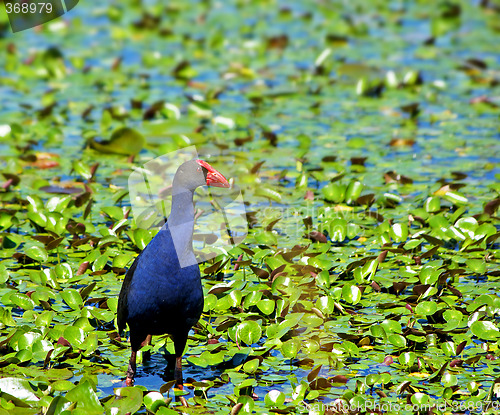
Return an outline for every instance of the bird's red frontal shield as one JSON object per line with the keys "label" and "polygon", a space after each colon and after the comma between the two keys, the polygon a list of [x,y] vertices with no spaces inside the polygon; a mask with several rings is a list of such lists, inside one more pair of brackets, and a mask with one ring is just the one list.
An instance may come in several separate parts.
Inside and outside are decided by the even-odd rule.
{"label": "bird's red frontal shield", "polygon": [[202,160],[197,160],[197,163],[204,167],[208,171],[207,175],[206,180],[207,185],[217,187],[229,188],[230,186],[227,180],[220,172],[215,169],[208,163]]}

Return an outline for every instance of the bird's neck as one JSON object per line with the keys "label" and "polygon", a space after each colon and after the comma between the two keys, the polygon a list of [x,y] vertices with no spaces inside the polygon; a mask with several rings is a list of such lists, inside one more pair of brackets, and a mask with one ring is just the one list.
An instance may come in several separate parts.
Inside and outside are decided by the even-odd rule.
{"label": "bird's neck", "polygon": [[174,187],[172,191],[172,202],[171,211],[167,222],[169,225],[176,226],[188,223],[191,227],[191,231],[188,235],[192,235],[192,229],[194,222],[194,211],[193,192],[187,189],[183,188],[176,188]]}
{"label": "bird's neck", "polygon": [[174,185],[172,192],[172,203],[171,212],[166,224],[171,236],[180,266],[183,267],[193,265],[197,263],[193,250],[192,243],[194,224],[194,214],[193,191],[180,187]]}

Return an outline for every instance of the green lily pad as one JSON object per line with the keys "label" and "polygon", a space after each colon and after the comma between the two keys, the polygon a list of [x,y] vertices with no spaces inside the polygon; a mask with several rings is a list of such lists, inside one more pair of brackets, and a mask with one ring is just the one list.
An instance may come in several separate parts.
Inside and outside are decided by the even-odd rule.
{"label": "green lily pad", "polygon": [[145,138],[140,133],[133,129],[128,127],[124,127],[118,129],[113,132],[109,140],[99,142],[93,139],[90,142],[91,147],[103,153],[109,153],[125,155],[137,154],[141,151],[145,144]]}
{"label": "green lily pad", "polygon": [[474,335],[481,339],[488,340],[496,340],[500,336],[500,332],[497,326],[493,323],[489,321],[476,321],[471,325],[470,329]]}
{"label": "green lily pad", "polygon": [[242,341],[248,345],[251,345],[255,343],[260,339],[262,332],[261,326],[255,321],[244,321],[237,326],[236,334],[238,339]]}

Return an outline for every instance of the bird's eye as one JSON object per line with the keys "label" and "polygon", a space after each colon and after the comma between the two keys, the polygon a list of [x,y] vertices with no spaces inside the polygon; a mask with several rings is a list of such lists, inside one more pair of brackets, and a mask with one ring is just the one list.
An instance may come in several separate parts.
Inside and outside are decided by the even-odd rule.
{"label": "bird's eye", "polygon": [[197,170],[199,172],[203,171],[202,170],[201,167],[198,167]]}

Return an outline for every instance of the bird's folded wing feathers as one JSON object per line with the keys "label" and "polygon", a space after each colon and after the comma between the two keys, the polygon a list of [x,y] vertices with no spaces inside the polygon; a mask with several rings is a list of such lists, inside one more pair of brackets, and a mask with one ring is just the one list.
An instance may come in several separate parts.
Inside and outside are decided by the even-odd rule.
{"label": "bird's folded wing feathers", "polygon": [[128,316],[128,312],[127,295],[129,291],[129,287],[132,281],[134,273],[137,267],[140,257],[141,259],[142,251],[135,259],[133,263],[126,273],[119,296],[117,308],[117,320],[118,332],[122,333],[125,328]]}

